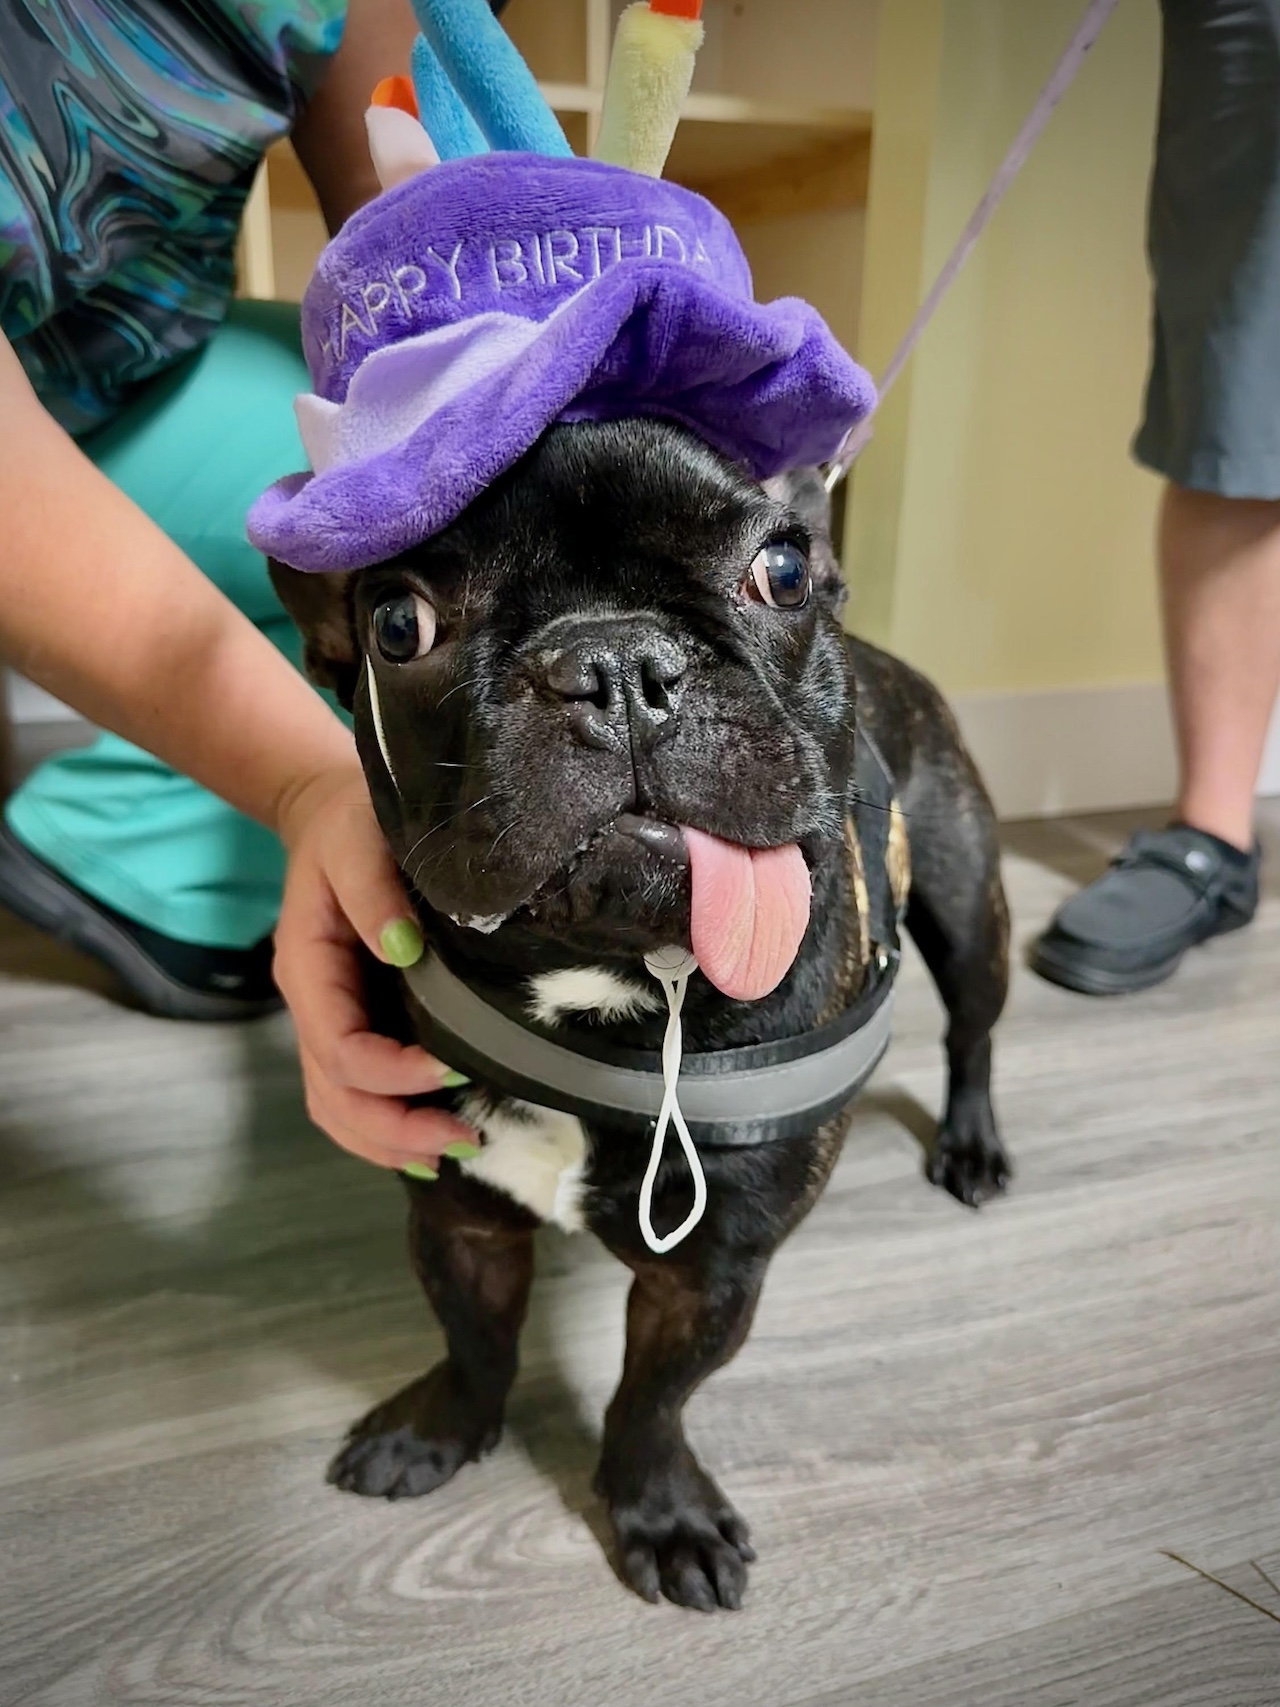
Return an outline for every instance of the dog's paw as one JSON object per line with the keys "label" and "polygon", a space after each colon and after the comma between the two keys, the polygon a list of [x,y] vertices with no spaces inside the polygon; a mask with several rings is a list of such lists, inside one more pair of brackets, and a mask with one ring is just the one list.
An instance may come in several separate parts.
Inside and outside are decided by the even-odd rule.
{"label": "dog's paw", "polygon": [[1013,1168],[999,1138],[990,1106],[986,1104],[955,1112],[940,1127],[927,1164],[928,1178],[963,1203],[974,1208],[1004,1192],[1012,1176]]}
{"label": "dog's paw", "polygon": [[748,1527],[687,1449],[676,1465],[649,1473],[633,1498],[620,1497],[608,1491],[609,1477],[603,1468],[597,1482],[608,1503],[619,1552],[620,1569],[624,1580],[646,1600],[655,1604],[664,1596],[674,1604],[705,1612],[742,1607],[749,1567],[756,1556],[750,1545]]}
{"label": "dog's paw", "polygon": [[477,1460],[496,1445],[501,1433],[501,1420],[480,1419],[454,1389],[445,1363],[371,1411],[352,1427],[343,1446],[328,1468],[327,1481],[344,1491],[390,1499],[420,1497],[445,1484],[466,1463]]}

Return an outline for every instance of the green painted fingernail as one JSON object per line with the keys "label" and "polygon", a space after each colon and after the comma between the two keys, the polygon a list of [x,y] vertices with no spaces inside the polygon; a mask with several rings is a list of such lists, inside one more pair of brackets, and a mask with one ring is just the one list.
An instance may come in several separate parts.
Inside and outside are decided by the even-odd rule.
{"label": "green painted fingernail", "polygon": [[465,1141],[457,1141],[446,1147],[443,1154],[451,1159],[460,1161],[474,1159],[482,1154],[482,1147],[473,1143]]}
{"label": "green painted fingernail", "polygon": [[463,1087],[471,1083],[470,1079],[465,1075],[449,1068],[440,1082],[443,1089]]}
{"label": "green painted fingernail", "polygon": [[411,919],[403,918],[394,921],[385,927],[380,936],[380,945],[390,964],[399,968],[407,968],[416,964],[422,957],[424,950],[424,941],[418,925]]}
{"label": "green painted fingernail", "polygon": [[405,1164],[400,1171],[413,1178],[428,1182],[434,1182],[438,1180],[438,1173],[425,1164]]}

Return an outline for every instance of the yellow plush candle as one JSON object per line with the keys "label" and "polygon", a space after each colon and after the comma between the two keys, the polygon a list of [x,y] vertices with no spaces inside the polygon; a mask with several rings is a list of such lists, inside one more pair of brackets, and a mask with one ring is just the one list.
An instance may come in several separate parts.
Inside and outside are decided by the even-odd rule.
{"label": "yellow plush candle", "polygon": [[598,159],[658,178],[662,173],[692,79],[695,57],[704,35],[703,24],[695,17],[675,15],[653,9],[645,0],[638,0],[622,13],[617,28],[603,106],[601,130],[593,155]]}

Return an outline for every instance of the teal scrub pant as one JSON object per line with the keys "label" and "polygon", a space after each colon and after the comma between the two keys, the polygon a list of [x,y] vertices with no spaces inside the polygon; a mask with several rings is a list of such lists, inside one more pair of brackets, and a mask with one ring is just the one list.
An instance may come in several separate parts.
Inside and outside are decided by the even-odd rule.
{"label": "teal scrub pant", "polygon": [[[264,559],[245,540],[245,517],[250,504],[272,480],[306,465],[291,406],[295,395],[311,387],[300,351],[297,307],[274,303],[236,303],[209,346],[156,381],[112,423],[81,440],[83,450],[295,665],[300,665],[302,641],[272,590]],[[87,747],[57,756],[40,766],[8,802],[5,815],[10,831],[37,856],[91,896],[130,919],[183,942],[232,949],[249,948],[273,930],[280,906],[284,853],[274,835],[139,749],[108,733]]]}

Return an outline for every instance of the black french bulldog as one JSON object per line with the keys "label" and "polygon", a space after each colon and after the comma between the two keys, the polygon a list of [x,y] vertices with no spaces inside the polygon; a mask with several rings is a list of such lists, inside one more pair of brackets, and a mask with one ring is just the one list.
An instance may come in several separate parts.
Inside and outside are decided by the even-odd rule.
{"label": "black french bulldog", "polygon": [[[971,1205],[1003,1189],[1009,1172],[990,1103],[991,1034],[1007,990],[1007,920],[992,807],[939,693],[906,665],[841,631],[842,588],[821,481],[812,471],[760,486],[682,429],[653,420],[558,426],[446,531],[398,560],[350,574],[300,574],[273,564],[276,588],[304,632],[309,672],[354,709],[359,747],[382,826],[410,884],[428,939],[461,978],[524,1004],[545,1035],[605,1037],[629,1048],[659,1049],[667,1013],[641,956],[701,934],[701,965],[735,992],[780,980],[761,1000],[734,999],[704,975],[691,979],[683,1020],[689,1049],[717,1050],[804,1034],[847,1008],[869,974],[864,885],[850,850],[855,728],[869,732],[897,783],[896,828],[907,827],[911,877],[905,919],[947,1006],[950,1091],[929,1168],[931,1179]],[[744,1343],[771,1255],[820,1196],[842,1147],[848,1112],[801,1136],[702,1156],[710,1197],[704,1220],[669,1256],[652,1255],[636,1227],[649,1136],[530,1107],[476,1085],[450,1095],[486,1140],[478,1160],[443,1163],[436,1184],[408,1180],[414,1266],[447,1336],[447,1360],[356,1424],[329,1475],[343,1489],[391,1497],[426,1494],[498,1442],[534,1269],[534,1232],[544,1218],[588,1228],[633,1271],[624,1373],[606,1419],[597,1485],[611,1513],[623,1576],[641,1595],[703,1609],[740,1606],[752,1553],[746,1526],[686,1444],[680,1415],[689,1396]],[[754,934],[717,925],[721,868],[690,869],[689,843],[704,851],[780,850],[781,878],[758,877]],[[690,1203],[690,1169],[670,1145],[653,1202],[656,1225],[676,1226]],[[798,953],[783,913],[794,904],[797,848],[813,894]]]}

